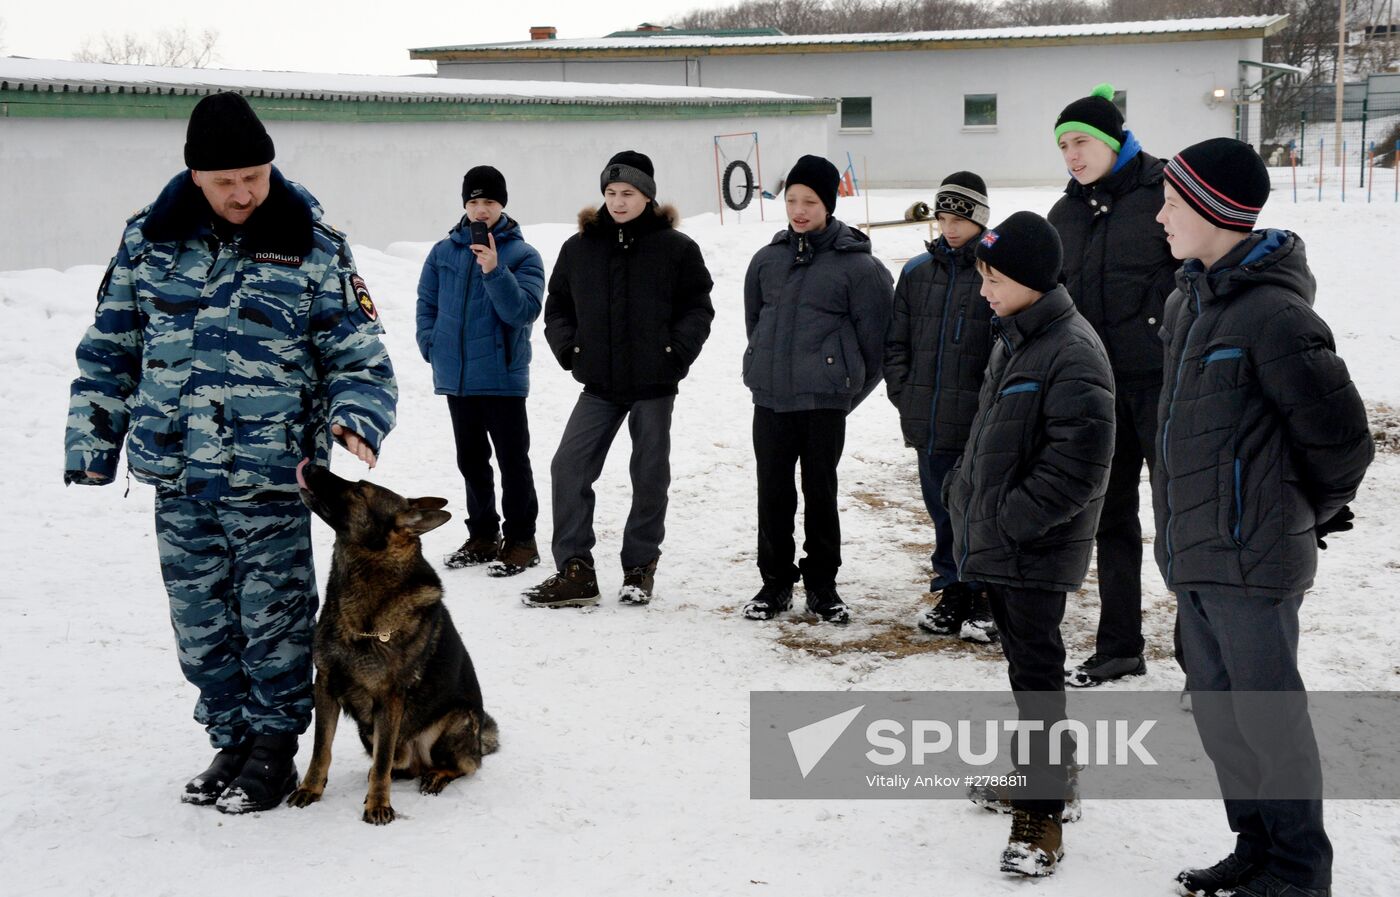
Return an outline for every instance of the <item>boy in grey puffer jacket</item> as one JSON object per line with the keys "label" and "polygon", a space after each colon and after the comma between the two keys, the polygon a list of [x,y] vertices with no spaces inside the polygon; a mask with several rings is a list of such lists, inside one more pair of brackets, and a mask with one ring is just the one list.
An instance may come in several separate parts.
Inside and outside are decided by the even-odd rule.
{"label": "boy in grey puffer jacket", "polygon": [[[749,340],[743,363],[744,383],[751,389],[755,406],[753,434],[758,473],[758,563],[764,586],[742,612],[750,619],[770,619],[790,607],[793,583],[804,580],[808,610],[832,623],[846,623],[850,616],[834,585],[841,560],[836,468],[843,450],[846,416],[875,388],[882,376],[883,344],[891,313],[893,277],[871,253],[869,238],[832,217],[840,175],[825,158],[802,156],[787,177],[786,204],[791,226],[755,255],[745,279],[746,328]],[[795,566],[794,519],[797,503],[793,471],[800,460],[805,504],[805,557]]]}

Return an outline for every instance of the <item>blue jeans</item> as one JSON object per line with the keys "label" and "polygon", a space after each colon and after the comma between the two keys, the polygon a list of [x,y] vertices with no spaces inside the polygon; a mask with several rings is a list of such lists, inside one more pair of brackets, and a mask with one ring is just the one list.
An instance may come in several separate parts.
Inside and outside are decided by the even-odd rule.
{"label": "blue jeans", "polygon": [[935,543],[931,558],[933,577],[930,584],[930,590],[936,592],[958,581],[957,567],[953,557],[953,544],[952,525],[949,513],[942,503],[941,492],[944,479],[956,464],[960,455],[944,453],[930,453],[921,449],[918,453],[919,475],[923,499],[935,530]]}

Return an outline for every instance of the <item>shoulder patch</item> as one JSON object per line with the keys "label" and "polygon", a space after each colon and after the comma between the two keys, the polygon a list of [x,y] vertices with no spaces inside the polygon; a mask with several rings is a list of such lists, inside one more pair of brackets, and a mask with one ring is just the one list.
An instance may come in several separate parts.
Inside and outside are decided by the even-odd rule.
{"label": "shoulder patch", "polygon": [[378,313],[363,278],[356,274],[352,274],[349,278],[350,290],[360,310],[369,321],[377,321]]}

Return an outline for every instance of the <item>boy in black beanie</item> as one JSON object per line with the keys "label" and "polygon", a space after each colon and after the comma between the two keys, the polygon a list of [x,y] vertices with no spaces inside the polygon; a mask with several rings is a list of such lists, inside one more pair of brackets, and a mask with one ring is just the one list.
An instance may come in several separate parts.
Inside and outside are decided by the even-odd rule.
{"label": "boy in black beanie", "polygon": [[1164,163],[1142,150],[1113,100],[1113,85],[1099,84],[1090,95],[1068,104],[1055,122],[1054,134],[1072,180],[1047,216],[1063,241],[1064,265],[1061,278],[1075,304],[1103,340],[1115,374],[1117,438],[1111,476],[1096,539],[1100,614],[1093,656],[1066,673],[1070,686],[1087,687],[1146,672],[1142,626],[1142,538],[1139,509],[1143,462],[1151,472],[1154,458],[1155,411],[1162,380],[1161,354],[1157,332],[1177,264],[1153,219],[1159,205]]}
{"label": "boy in black beanie", "polygon": [[594,562],[594,488],[621,423],[627,422],[632,445],[630,470],[633,498],[620,552],[624,578],[618,597],[623,604],[644,605],[650,602],[664,534],[670,476],[670,426],[679,384],[697,358],[709,334],[714,312],[710,297],[712,281],[697,243],[678,230],[679,214],[672,206],[657,207],[655,171],[650,157],[630,149],[613,155],[602,169],[599,182],[605,204],[579,213],[579,232],[563,244],[550,277],[545,312],[545,334],[558,362],[583,386],[552,463],[555,574],[525,593],[524,603],[538,607],[584,607],[598,604],[599,592]]}
{"label": "boy in black beanie", "polygon": [[[530,439],[527,410],[532,324],[540,314],[544,288],[544,270],[540,254],[526,242],[520,225],[503,212],[509,197],[504,175],[491,165],[477,165],[466,172],[462,185],[463,217],[429,253],[419,277],[417,311],[417,343],[424,360],[432,364],[434,393],[445,396],[453,428],[457,465],[466,485],[468,538],[444,562],[450,568],[489,564],[488,575],[513,576],[540,562],[535,538],[538,503],[529,456]],[[492,454],[501,474],[501,515],[497,513]],[[485,241],[476,241],[471,230],[474,223],[485,227]]]}
{"label": "boy in black beanie", "polygon": [[1239,897],[1326,897],[1331,885],[1332,848],[1323,827],[1320,764],[1297,660],[1300,605],[1312,585],[1325,535],[1352,529],[1350,503],[1375,452],[1363,404],[1326,324],[1312,308],[1315,286],[1300,237],[1284,230],[1252,230],[1270,191],[1269,173],[1252,147],[1223,137],[1188,147],[1166,164],[1163,204],[1157,217],[1176,257],[1183,261],[1162,327],[1168,385],[1162,392],[1154,497],[1157,560],[1167,586],[1177,595],[1179,626],[1195,723],[1220,780],[1229,826],[1238,836],[1232,853],[1213,867],[1183,871],[1177,878],[1184,892],[1206,895],[1231,889]]}
{"label": "boy in black beanie", "polygon": [[[837,168],[825,159],[807,154],[799,159],[786,180],[786,207],[790,225],[754,256],[745,278],[744,297],[748,345],[743,362],[743,379],[754,395],[753,443],[757,462],[758,538],[757,561],[764,586],[742,611],[748,619],[768,620],[790,608],[794,583],[804,581],[807,610],[828,623],[848,623],[849,613],[834,584],[841,561],[836,469],[843,449],[847,416],[880,381],[883,343],[890,316],[892,278],[884,265],[871,254],[870,238],[833,217],[839,179]],[[798,499],[793,479],[799,461],[805,506],[805,557],[795,565],[794,525]]]}
{"label": "boy in black beanie", "polygon": [[1043,218],[1020,211],[979,238],[975,254],[983,280],[981,292],[991,306],[994,343],[966,450],[944,484],[944,502],[952,518],[954,549],[960,579],[985,583],[1021,719],[1045,723],[1042,731],[1030,734],[1029,763],[1020,764],[1019,732],[1013,753],[1026,787],[984,797],[974,790],[973,801],[1013,812],[1012,833],[1001,859],[1001,870],[1035,876],[1051,874],[1061,855],[1061,819],[1070,790],[1066,765],[1050,766],[1048,730],[1065,715],[1063,666],[1065,654],[1059,631],[1068,592],[1079,589],[1087,570],[1114,447],[1113,375],[1102,342],[1056,279],[1062,262],[1059,236]]}
{"label": "boy in black beanie", "polygon": [[893,318],[884,351],[884,372],[888,396],[898,410],[905,443],[916,450],[922,495],[936,532],[929,591],[939,597],[937,605],[919,614],[916,626],[927,632],[985,642],[995,640],[996,632],[984,590],[959,579],[953,555],[951,521],[941,499],[942,481],[957,461],[965,445],[991,347],[990,308],[980,295],[981,278],[976,269],[975,248],[990,218],[985,182],[973,172],[959,171],[946,177],[935,196],[935,216],[940,228],[940,237],[904,266],[895,291]]}

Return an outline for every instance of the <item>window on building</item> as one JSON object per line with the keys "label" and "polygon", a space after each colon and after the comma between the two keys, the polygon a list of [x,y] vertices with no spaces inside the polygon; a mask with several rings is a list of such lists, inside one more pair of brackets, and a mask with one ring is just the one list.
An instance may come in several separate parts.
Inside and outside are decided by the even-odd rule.
{"label": "window on building", "polygon": [[964,127],[995,127],[997,123],[997,94],[971,94],[964,96]]}
{"label": "window on building", "polygon": [[1126,91],[1116,90],[1113,97],[1112,101],[1126,120],[1127,114],[1127,96]]}
{"label": "window on building", "polygon": [[873,121],[871,97],[845,97],[841,99],[840,110],[841,119],[840,126],[842,130],[871,130]]}

